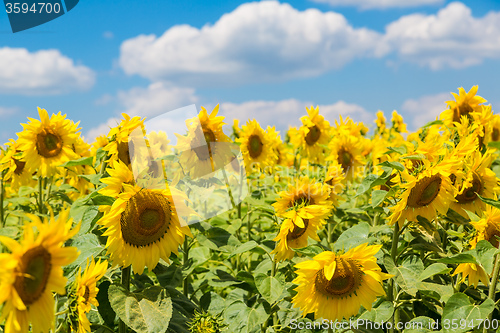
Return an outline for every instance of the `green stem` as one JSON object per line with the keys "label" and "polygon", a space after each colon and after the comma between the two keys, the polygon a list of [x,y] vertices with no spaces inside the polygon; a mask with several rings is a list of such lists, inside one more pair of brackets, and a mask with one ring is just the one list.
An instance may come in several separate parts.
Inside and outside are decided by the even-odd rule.
{"label": "green stem", "polygon": [[[184,269],[187,269],[189,257],[189,247],[187,235],[184,240],[183,249],[183,265]],[[186,276],[183,281],[183,290],[184,296],[188,297],[188,282],[189,276]]]}
{"label": "green stem", "polygon": [[[122,268],[122,273],[121,282],[127,291],[130,291],[130,284],[131,270],[131,266],[127,266],[129,267]],[[128,329],[125,323],[121,320],[119,322],[119,333],[126,333]]]}
{"label": "green stem", "polygon": [[249,204],[247,204],[247,216],[248,214],[247,225],[248,241],[252,240],[251,237],[251,218],[250,220],[251,214]]}
{"label": "green stem", "polygon": [[42,177],[40,177],[38,178],[39,192],[39,196],[38,200],[39,208],[39,213],[42,214],[44,213],[43,193],[43,181]]}
{"label": "green stem", "polygon": [[[399,223],[396,223],[394,226],[393,236],[391,250],[391,258],[397,267],[397,257],[398,243],[400,232],[399,227]],[[394,302],[394,297],[396,293],[396,286],[394,282],[394,278],[392,278],[389,286],[388,295],[389,301]],[[399,318],[399,312],[397,308],[395,308],[394,313],[391,319],[392,324],[390,330],[391,333],[395,332],[395,324]]]}
{"label": "green stem", "polygon": [[[496,254],[495,259],[495,260],[491,281],[488,292],[488,298],[492,299],[495,302],[496,287],[497,285],[500,269],[500,254]],[[488,319],[491,323],[493,312],[489,314]],[[483,333],[487,333],[487,328],[483,327]]]}

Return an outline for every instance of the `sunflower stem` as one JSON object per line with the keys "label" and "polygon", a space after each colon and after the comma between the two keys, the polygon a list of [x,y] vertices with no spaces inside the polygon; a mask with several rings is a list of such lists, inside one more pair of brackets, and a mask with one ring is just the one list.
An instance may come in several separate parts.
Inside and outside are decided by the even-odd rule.
{"label": "sunflower stem", "polygon": [[[183,249],[183,265],[184,269],[187,269],[189,257],[189,245],[187,237],[187,235],[184,240]],[[183,290],[184,296],[188,297],[188,282],[189,276],[185,276],[184,280],[183,281]]]}
{"label": "sunflower stem", "polygon": [[[495,260],[491,281],[488,292],[488,298],[492,299],[495,303],[495,300],[496,288],[500,271],[500,254],[496,254],[495,259]],[[492,318],[493,312],[489,314],[488,319],[491,323]],[[487,331],[486,327],[483,327],[483,333],[486,333]]]}
{"label": "sunflower stem", "polygon": [[[131,266],[126,267],[122,268],[122,271],[121,282],[127,291],[130,291],[130,284],[131,270]],[[126,333],[128,329],[125,323],[121,320],[119,320],[119,333]]]}
{"label": "sunflower stem", "polygon": [[42,214],[44,213],[43,200],[43,181],[42,177],[40,177],[38,178],[39,196],[38,200],[39,208],[39,213]]}
{"label": "sunflower stem", "polygon": [[[399,235],[400,235],[399,224],[397,221],[394,226],[393,236],[391,250],[391,258],[397,267],[397,255]],[[389,301],[394,302],[394,296],[396,293],[396,286],[394,282],[394,278],[392,278],[391,281],[388,292]],[[390,330],[391,333],[395,332],[395,325],[399,317],[399,312],[397,308],[395,308],[391,321],[392,324]]]}

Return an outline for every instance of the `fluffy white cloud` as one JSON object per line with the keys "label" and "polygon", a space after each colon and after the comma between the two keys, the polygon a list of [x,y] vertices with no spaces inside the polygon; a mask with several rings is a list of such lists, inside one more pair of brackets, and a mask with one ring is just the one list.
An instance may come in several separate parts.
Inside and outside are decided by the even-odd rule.
{"label": "fluffy white cloud", "polygon": [[[120,106],[120,113],[125,113],[131,116],[139,116],[151,119],[157,116],[177,109],[189,105],[194,104],[198,102],[198,98],[195,94],[194,89],[188,88],[176,87],[164,82],[156,82],[151,84],[147,88],[137,87],[133,88],[127,91],[120,91],[117,95],[117,99]],[[96,137],[108,133],[111,127],[115,127],[120,121],[118,118],[114,117],[109,119],[104,123],[88,131],[86,137],[91,141]],[[172,113],[168,115],[176,119],[174,127],[180,125],[184,126],[184,120],[187,119],[177,113]],[[100,103],[104,99],[106,103],[115,98],[105,95],[96,101]]]}
{"label": "fluffy white cloud", "polygon": [[444,0],[311,0],[314,2],[320,3],[324,3],[328,4],[332,6],[353,6],[358,7],[362,9],[381,9],[399,7],[414,7],[428,5],[436,5],[440,4],[444,2]]}
{"label": "fluffy white cloud", "polygon": [[379,33],[363,28],[353,28],[342,15],[332,12],[324,13],[315,9],[301,11],[275,1],[263,1],[243,4],[230,13],[224,15],[213,25],[208,24],[200,29],[187,25],[178,25],[168,29],[162,36],[150,35],[140,35],[125,41],[121,44],[120,65],[127,74],[137,74],[152,80],[168,80],[173,82],[195,86],[218,83],[227,85],[238,83],[276,81],[315,76],[330,70],[339,68],[357,57],[373,56],[373,50],[382,37]]}
{"label": "fluffy white cloud", "polygon": [[429,122],[436,120],[440,113],[446,109],[447,107],[445,102],[454,98],[448,93],[439,93],[441,94],[423,96],[417,99],[409,99],[404,102],[401,109],[406,115],[413,116],[412,125],[413,131]]}
{"label": "fluffy white cloud", "polygon": [[392,50],[396,52],[402,60],[412,62],[438,70],[444,68],[461,68],[481,63],[485,58],[500,58],[500,12],[491,12],[480,18],[473,17],[469,8],[461,2],[454,2],[449,4],[435,15],[429,15],[415,14],[404,16],[386,27],[386,33],[380,50],[382,54]]}
{"label": "fluffy white cloud", "polygon": [[34,52],[30,52],[24,48],[16,48],[4,47],[0,49],[0,93],[7,94],[35,95],[42,94],[60,94],[75,90],[89,89],[95,82],[95,75],[93,71],[87,67],[75,64],[73,60],[61,54],[59,50],[42,50]]}
{"label": "fluffy white cloud", "polygon": [[[232,124],[233,119],[239,119],[242,126],[247,120],[255,118],[264,128],[268,126],[276,126],[277,129],[284,132],[291,126],[301,126],[300,117],[307,114],[306,107],[315,106],[317,105],[307,101],[301,101],[294,99],[289,99],[278,101],[250,101],[237,104],[235,103],[222,103],[220,107],[220,113],[226,117],[226,123]],[[348,116],[355,121],[362,121],[373,117],[361,106],[354,104],[350,104],[343,101],[339,101],[333,104],[319,105],[320,114],[333,125],[335,120],[339,120],[339,115],[342,115],[344,119]]]}

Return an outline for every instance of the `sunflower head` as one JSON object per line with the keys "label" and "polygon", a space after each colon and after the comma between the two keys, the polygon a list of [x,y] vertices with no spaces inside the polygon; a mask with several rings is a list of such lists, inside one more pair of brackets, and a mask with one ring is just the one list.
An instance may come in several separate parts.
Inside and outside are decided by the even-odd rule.
{"label": "sunflower head", "polygon": [[442,112],[440,117],[449,128],[455,122],[461,122],[462,117],[465,117],[472,121],[473,118],[472,113],[476,112],[480,112],[481,104],[487,102],[485,99],[480,96],[477,96],[478,86],[476,85],[471,88],[467,93],[462,86],[459,89],[459,94],[452,93],[456,101],[447,101],[448,109]]}

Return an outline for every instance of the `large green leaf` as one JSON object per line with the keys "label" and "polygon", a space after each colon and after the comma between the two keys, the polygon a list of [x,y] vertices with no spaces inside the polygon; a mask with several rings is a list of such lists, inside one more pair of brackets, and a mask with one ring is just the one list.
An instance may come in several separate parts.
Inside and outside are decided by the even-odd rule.
{"label": "large green leaf", "polygon": [[422,281],[431,277],[435,275],[442,274],[448,274],[452,269],[447,267],[445,264],[441,263],[434,263],[429,266],[423,271],[419,277],[419,280]]}
{"label": "large green leaf", "polygon": [[384,262],[385,266],[389,273],[395,275],[395,279],[397,284],[407,293],[415,297],[418,290],[419,277],[424,270],[424,266],[420,258],[414,257],[406,257],[400,266],[396,266],[392,260],[389,256],[384,256]]}
{"label": "large green leaf", "polygon": [[372,237],[369,237],[370,230],[370,226],[367,222],[362,222],[348,229],[341,234],[335,243],[334,247],[335,251],[343,250],[346,251],[359,245],[364,243],[368,243],[376,238]]}
{"label": "large green leaf", "polygon": [[386,301],[380,304],[377,308],[373,308],[371,309],[373,310],[364,312],[359,318],[360,319],[368,320],[376,323],[387,322],[391,317],[394,311],[394,306],[393,308],[392,302]]}
{"label": "large green leaf", "polygon": [[249,308],[242,300],[237,300],[229,305],[224,312],[225,322],[230,326],[227,328],[228,332],[236,332],[241,333],[252,332],[254,328],[260,326],[260,324],[264,323],[268,316],[262,304],[258,304],[255,308]]}
{"label": "large green leaf", "polygon": [[477,326],[480,322],[480,320],[484,320],[494,309],[494,301],[488,298],[483,303],[478,305],[471,303],[468,296],[462,293],[456,293],[448,300],[443,311],[442,322],[444,333],[459,333],[472,330],[472,326]]}
{"label": "large green leaf", "polygon": [[403,332],[404,333],[425,333],[432,332],[437,330],[439,326],[438,325],[439,323],[435,321],[431,318],[423,316],[419,316],[421,317],[414,318],[407,323],[405,323],[405,328]]}
{"label": "large green leaf", "polygon": [[106,280],[99,284],[99,290],[96,298],[99,304],[98,309],[99,313],[107,326],[110,327],[114,327],[114,323],[116,315],[111,306],[108,295],[109,288],[111,284],[110,282]]}
{"label": "large green leaf", "polygon": [[173,307],[171,298],[167,296],[165,290],[157,286],[146,289],[140,293],[134,293],[127,291],[122,285],[111,285],[108,292],[109,300],[112,308],[119,317],[125,324],[136,332],[163,333],[167,331],[172,314]]}
{"label": "large green leaf", "polygon": [[271,304],[272,304],[279,298],[283,291],[284,287],[280,280],[275,277],[269,276],[265,274],[260,273],[255,276],[255,283],[258,290],[263,297]]}

